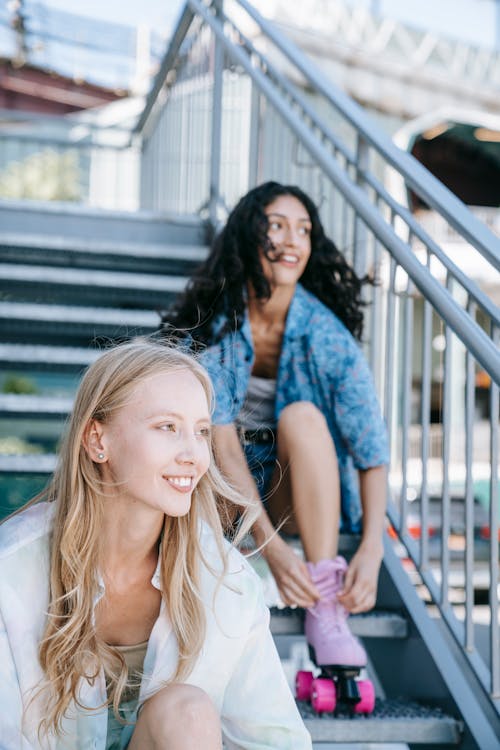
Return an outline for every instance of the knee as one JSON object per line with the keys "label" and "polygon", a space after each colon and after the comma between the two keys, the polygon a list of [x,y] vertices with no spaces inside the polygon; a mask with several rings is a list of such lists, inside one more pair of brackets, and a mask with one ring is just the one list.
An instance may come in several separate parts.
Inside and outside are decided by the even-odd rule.
{"label": "knee", "polygon": [[149,733],[157,741],[168,741],[171,737],[172,733],[181,728],[185,737],[189,737],[190,732],[201,726],[207,730],[211,728],[215,731],[219,729],[220,721],[218,713],[210,697],[200,688],[185,684],[168,685],[146,701],[140,714],[141,721],[147,723]]}
{"label": "knee", "polygon": [[313,430],[315,435],[321,432],[329,433],[327,422],[322,412],[312,402],[306,401],[297,401],[286,406],[281,412],[278,424],[278,434],[289,436],[294,435],[298,438],[307,438]]}

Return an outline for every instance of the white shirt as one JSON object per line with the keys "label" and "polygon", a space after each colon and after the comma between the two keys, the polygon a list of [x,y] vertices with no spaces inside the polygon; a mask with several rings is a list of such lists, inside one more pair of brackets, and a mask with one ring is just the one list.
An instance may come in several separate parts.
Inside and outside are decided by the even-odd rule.
{"label": "white shirt", "polygon": [[[229,750],[311,750],[311,739],[303,724],[285,679],[269,628],[269,613],[264,604],[260,580],[240,554],[228,544],[228,572],[222,586],[217,586],[222,564],[212,531],[205,523],[201,530],[202,548],[210,566],[216,571],[216,575],[202,565],[200,588],[207,620],[205,644],[186,682],[201,688],[209,695],[220,713],[225,747]],[[64,733],[59,738],[52,734],[40,743],[36,733],[44,712],[43,699],[28,704],[32,691],[44,676],[38,658],[38,646],[44,631],[49,598],[49,540],[54,508],[52,504],[40,502],[0,526],[0,750],[106,750],[107,708],[85,712],[73,704],[63,722]],[[174,672],[178,661],[178,647],[164,602],[149,638],[138,705],[161,688]],[[96,707],[107,699],[103,669],[92,685],[81,679],[78,697],[85,706]],[[161,590],[161,582],[158,568],[151,582]],[[27,707],[24,724],[21,717]]]}

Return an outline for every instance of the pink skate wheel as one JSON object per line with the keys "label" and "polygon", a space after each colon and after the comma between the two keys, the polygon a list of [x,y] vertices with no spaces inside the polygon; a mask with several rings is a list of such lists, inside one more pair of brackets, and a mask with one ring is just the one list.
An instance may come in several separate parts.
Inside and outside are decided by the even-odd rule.
{"label": "pink skate wheel", "polygon": [[331,679],[321,678],[313,679],[312,685],[311,698],[311,705],[316,712],[330,712],[334,711],[336,704],[336,696],[335,685]]}
{"label": "pink skate wheel", "polygon": [[311,697],[311,693],[313,680],[313,676],[312,672],[302,670],[297,672],[295,680],[295,695],[298,700],[309,700]]}
{"label": "pink skate wheel", "polygon": [[354,712],[360,714],[368,714],[373,712],[375,705],[375,692],[373,684],[370,680],[359,680],[357,684],[360,695],[360,701],[355,705]]}

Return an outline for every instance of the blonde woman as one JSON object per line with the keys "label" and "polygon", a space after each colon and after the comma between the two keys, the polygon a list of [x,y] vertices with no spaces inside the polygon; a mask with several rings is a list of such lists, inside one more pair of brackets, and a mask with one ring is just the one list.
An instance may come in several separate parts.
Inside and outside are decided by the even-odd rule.
{"label": "blonde woman", "polygon": [[[285,749],[312,747],[289,690],[268,629],[268,614],[262,600],[260,582],[239,553],[224,539],[218,512],[227,500],[245,504],[225,483],[212,462],[210,427],[212,391],[206,371],[191,357],[157,342],[138,340],[107,351],[88,369],[79,389],[57,470],[45,496],[5,522],[0,529],[0,745],[3,750],[67,749],[216,750],[222,748]],[[252,509],[247,502],[241,532],[252,522]]]}

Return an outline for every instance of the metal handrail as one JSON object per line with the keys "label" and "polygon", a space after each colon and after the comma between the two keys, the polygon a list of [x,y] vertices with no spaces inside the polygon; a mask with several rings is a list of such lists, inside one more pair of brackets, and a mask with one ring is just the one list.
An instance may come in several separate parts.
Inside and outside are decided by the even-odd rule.
{"label": "metal handrail", "polygon": [[[300,50],[289,40],[283,37],[245,0],[238,0],[248,13],[259,25],[263,31],[301,72],[311,84],[317,87],[325,97],[362,135],[365,140],[373,145],[384,158],[402,174],[427,203],[435,208],[483,254],[500,271],[500,242],[466,207],[463,203],[412,156],[400,150],[376,128],[371,128],[366,114],[351,100],[340,91],[335,89],[309,62]],[[496,324],[500,326],[500,312],[485,293],[454,264],[415,219],[410,211],[396,201],[373,175],[358,167],[358,171],[367,185],[373,188],[389,207],[405,221],[412,234],[424,243]],[[203,3],[189,0],[181,11],[173,36],[146,102],[143,112],[133,130],[134,134],[143,134],[150,117],[194,16],[194,9],[210,25],[215,33],[219,25],[213,23],[213,16]],[[288,95],[294,98],[304,113],[334,145],[352,165],[356,165],[355,155],[346,149],[291,84],[266,61],[267,73],[272,73],[272,77]],[[264,90],[254,74],[256,67],[248,65],[248,60],[239,55],[238,61],[258,86],[276,104],[276,97],[268,90]],[[244,35],[238,32],[250,54],[263,58],[261,54]],[[234,46],[227,41],[224,35],[219,33],[218,37],[231,56]],[[446,212],[445,208],[450,211],[450,218]],[[224,22],[229,20],[222,15]]]}
{"label": "metal handrail", "polygon": [[[65,125],[69,127],[76,127],[83,126],[91,132],[107,132],[112,131],[126,135],[130,134],[130,128],[119,125],[100,124],[88,120],[85,112],[80,111],[61,116],[35,112],[12,110],[0,108],[0,126],[4,120],[8,121],[9,126],[15,123],[20,125],[32,123],[36,125],[43,124],[53,124],[58,126]],[[0,132],[4,132],[3,125]]]}
{"label": "metal handrail", "polygon": [[[313,109],[286,78],[274,68],[270,62],[266,60],[266,75],[276,81],[286,94],[292,98],[300,107],[304,114],[321,132],[333,146],[358,172],[361,177],[394,212],[404,220],[412,234],[422,242],[464,288],[470,296],[496,324],[500,326],[500,310],[472,279],[466,276],[458,267],[442,250],[415,218],[409,209],[397,202],[380,182],[370,173],[357,165],[355,153],[348,150],[339,140],[334,132],[321,120]],[[265,59],[247,37],[239,31],[239,35],[250,55],[255,55],[261,60]],[[222,15],[223,21],[228,22],[227,17]],[[413,162],[418,163],[412,156]]]}
{"label": "metal handrail", "polygon": [[447,188],[421,165],[412,155],[397,148],[391,140],[376,127],[372,126],[368,117],[358,105],[339,89],[334,88],[329,80],[317,69],[291,40],[281,35],[272,24],[262,17],[258,11],[246,0],[237,0],[240,4],[266,35],[295,67],[301,72],[309,83],[329,101],[362,136],[371,145],[403,176],[412,189],[419,194],[426,203],[440,212],[452,226],[456,228],[496,269],[500,271],[500,242],[478,219],[471,214],[463,203]]}
{"label": "metal handrail", "polygon": [[0,141],[9,140],[14,140],[20,143],[26,143],[28,144],[35,143],[40,146],[55,147],[66,149],[87,150],[103,150],[120,152],[129,150],[131,144],[128,142],[119,145],[110,143],[99,143],[101,142],[82,139],[75,140],[67,139],[60,139],[43,135],[18,134],[18,133],[0,130]]}
{"label": "metal handrail", "polygon": [[[380,268],[381,247],[388,251],[390,260],[387,283],[387,325],[385,333],[385,408],[387,421],[392,431],[395,382],[396,296],[404,312],[402,435],[409,431],[411,390],[413,295],[416,288],[423,294],[423,344],[421,404],[422,442],[421,508],[422,538],[418,546],[406,532],[408,508],[406,504],[408,449],[407,435],[402,442],[403,477],[399,510],[391,503],[387,515],[409,553],[451,633],[462,649],[462,655],[496,707],[499,690],[495,671],[499,662],[498,645],[491,626],[492,669],[482,664],[471,635],[471,583],[467,583],[465,625],[459,622],[447,601],[447,579],[439,586],[428,566],[427,530],[429,526],[427,466],[430,416],[432,308],[444,325],[445,350],[444,359],[443,463],[442,529],[445,535],[450,526],[450,484],[447,463],[450,456],[451,424],[450,376],[452,332],[467,348],[466,410],[468,451],[465,463],[467,485],[466,498],[468,554],[465,563],[469,578],[475,557],[471,546],[472,478],[472,426],[474,359],[491,377],[491,413],[498,413],[498,386],[500,382],[500,355],[498,345],[500,311],[475,282],[467,277],[405,206],[397,201],[368,167],[367,148],[391,166],[418,195],[483,256],[493,269],[500,269],[500,241],[446,188],[413,157],[399,149],[375,127],[360,108],[316,70],[299,49],[266,20],[245,0],[235,0],[294,68],[341,116],[357,134],[357,149],[345,144],[314,110],[303,95],[222,11],[220,1],[187,0],[161,70],[134,132],[147,139],[158,123],[158,130],[152,133],[153,144],[164,133],[163,120],[152,117],[167,97],[163,96],[165,85],[174,90],[176,76],[172,74],[190,54],[185,41],[194,19],[199,19],[215,41],[215,55],[210,54],[208,85],[212,87],[212,132],[209,201],[214,202],[218,197],[221,154],[220,142],[223,64],[222,49],[230,67],[244,73],[252,82],[252,124],[255,117],[255,104],[262,97],[286,124],[286,129],[311,157],[311,166],[318,169],[355,217],[353,246],[364,244],[364,228],[374,240],[373,258],[376,268]],[[498,528],[495,514],[497,466],[494,456],[499,435],[491,417],[491,534],[496,539]],[[431,274],[430,260],[435,257],[445,269],[445,285]],[[476,310],[486,314],[491,328],[491,337],[476,321]],[[452,294],[455,281],[467,295],[466,308]],[[440,556],[444,579],[449,569],[449,554],[444,544]],[[396,275],[400,268],[407,274],[403,292],[396,291]],[[422,262],[414,251],[414,240],[422,242],[426,257]],[[490,560],[491,587],[497,579],[498,561]],[[372,333],[378,294],[374,292]],[[196,33],[188,37],[196,50]],[[400,220],[404,226],[405,236],[398,234]],[[494,555],[496,548],[492,541],[489,552]],[[156,154],[153,145],[147,154]]]}
{"label": "metal handrail", "polygon": [[132,132],[138,134],[143,132],[157,102],[159,95],[165,84],[167,76],[171,69],[179,52],[182,43],[194,17],[194,13],[187,2],[181,11],[173,34],[159,70],[155,77],[153,85],[147,97],[143,111]]}
{"label": "metal handrail", "polygon": [[241,65],[259,88],[269,99],[307,149],[373,232],[412,279],[417,287],[431,303],[460,339],[474,355],[496,383],[500,385],[500,353],[486,334],[459,306],[449,293],[432,277],[428,271],[409,250],[408,245],[401,240],[384,220],[374,206],[367,202],[365,194],[361,188],[350,181],[336,161],[305,124],[300,121],[286,101],[279,97],[266,75],[254,66],[243,50],[226,37],[223,26],[200,0],[187,0],[203,19],[223,45],[228,55]]}

